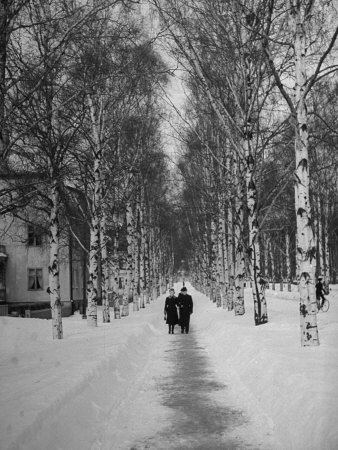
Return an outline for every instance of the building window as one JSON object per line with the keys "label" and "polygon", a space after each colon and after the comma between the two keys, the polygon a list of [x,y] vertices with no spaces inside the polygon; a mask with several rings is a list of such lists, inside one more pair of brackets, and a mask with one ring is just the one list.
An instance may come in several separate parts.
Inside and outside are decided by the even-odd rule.
{"label": "building window", "polygon": [[42,234],[40,230],[36,227],[32,225],[28,225],[28,245],[31,246],[40,246],[42,243]]}
{"label": "building window", "polygon": [[31,290],[42,290],[43,288],[43,269],[35,268],[37,269],[28,269],[28,289]]}

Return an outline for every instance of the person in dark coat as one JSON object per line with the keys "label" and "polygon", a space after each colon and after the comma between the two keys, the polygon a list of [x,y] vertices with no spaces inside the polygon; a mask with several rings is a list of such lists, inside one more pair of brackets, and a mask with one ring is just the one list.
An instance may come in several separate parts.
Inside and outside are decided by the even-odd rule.
{"label": "person in dark coat", "polygon": [[190,316],[193,312],[193,301],[191,296],[187,292],[187,287],[183,286],[178,296],[177,301],[178,306],[179,310],[179,324],[181,327],[181,333],[185,333],[188,334],[189,332]]}
{"label": "person in dark coat", "polygon": [[318,281],[315,287],[316,287],[316,297],[318,305],[318,307],[322,307],[325,301],[324,292],[323,278],[320,276],[319,278],[318,276]]}
{"label": "person in dark coat", "polygon": [[168,329],[169,334],[174,334],[174,328],[175,326],[178,322],[177,301],[177,297],[175,297],[175,293],[174,289],[171,288],[169,291],[169,297],[167,297],[165,301],[164,314],[166,322],[169,327],[169,331]]}

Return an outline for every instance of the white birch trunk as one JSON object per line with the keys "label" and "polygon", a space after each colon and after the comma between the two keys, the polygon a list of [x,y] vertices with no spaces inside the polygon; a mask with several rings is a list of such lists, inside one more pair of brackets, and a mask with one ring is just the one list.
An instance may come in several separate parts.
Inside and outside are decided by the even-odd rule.
{"label": "white birch trunk", "polygon": [[226,308],[226,285],[225,280],[227,276],[228,267],[227,266],[227,258],[225,236],[225,224],[224,209],[223,194],[221,197],[219,204],[218,235],[218,281],[220,292],[220,299],[219,297],[220,304],[216,306]]}
{"label": "white birch trunk", "polygon": [[211,231],[210,235],[211,243],[211,294],[212,298],[211,299],[214,303],[216,302],[217,292],[218,289],[216,281],[217,275],[217,252],[218,248],[216,238],[217,235],[216,230],[216,222],[212,217],[211,222]]}
{"label": "white birch trunk", "polygon": [[139,280],[140,282],[139,275],[140,253],[139,230],[139,207],[137,203],[135,210],[133,233],[133,273],[132,284],[133,306],[133,311],[138,311],[141,306],[140,304],[139,289]]}
{"label": "white birch trunk", "polygon": [[122,317],[129,316],[129,298],[131,294],[132,290],[133,266],[133,249],[134,241],[134,221],[132,207],[130,200],[126,205],[126,214],[127,236],[127,282],[125,287],[123,296],[122,313]]}
{"label": "white birch trunk", "polygon": [[150,254],[150,228],[149,223],[146,227],[145,246],[145,254],[144,265],[145,277],[146,299],[146,303],[149,304],[151,299],[151,272],[150,259],[151,261]]}
{"label": "white birch trunk", "polygon": [[144,214],[144,187],[142,184],[140,195],[139,215],[140,225],[139,223],[140,229],[140,233],[141,237],[140,241],[139,264],[139,275],[140,297],[140,302],[141,308],[145,308],[145,299],[146,295],[145,288],[145,281],[146,277],[145,270],[145,265],[146,243],[146,233],[144,219],[145,221]]}
{"label": "white birch trunk", "polygon": [[246,175],[247,197],[247,203],[249,227],[249,255],[253,277],[254,319],[256,325],[267,323],[268,319],[267,312],[267,307],[265,293],[265,281],[261,274],[261,267],[260,248],[258,240],[258,229],[257,206],[257,195],[256,186],[254,178],[255,161],[251,153],[250,148],[251,143],[249,141],[251,134],[250,128],[246,129],[247,138],[244,146],[246,155]]}
{"label": "white birch trunk", "polygon": [[272,244],[270,239],[269,242],[269,257],[271,264],[271,270],[272,286],[272,290],[275,290],[275,262],[273,249]]}
{"label": "white birch trunk", "polygon": [[329,219],[329,205],[328,194],[325,199],[324,208],[324,261],[324,267],[323,271],[325,283],[328,284],[330,283],[330,261],[329,240],[329,225],[328,227]]}
{"label": "white birch trunk", "polygon": [[227,303],[227,307],[228,311],[232,311],[234,307],[234,281],[235,271],[234,248],[234,235],[233,218],[232,205],[230,201],[228,207],[227,213],[228,211],[228,237],[227,242],[228,242],[227,246],[228,262],[228,280]]}
{"label": "white birch trunk", "polygon": [[[231,198],[229,198],[227,208],[227,249],[228,271],[228,278],[227,301],[227,307],[228,311],[232,311],[234,307],[234,279],[235,275],[234,244],[234,227],[233,208],[233,204]],[[228,150],[226,160],[226,168],[229,180],[229,182],[231,178],[232,166],[232,158],[230,153]]]}
{"label": "white birch trunk", "polygon": [[158,263],[157,250],[157,246],[156,235],[154,230],[152,230],[152,235],[151,233],[152,239],[151,238],[152,244],[152,299],[153,301],[157,299],[158,295]]}
{"label": "white birch trunk", "polygon": [[87,288],[88,299],[87,324],[92,327],[97,327],[97,303],[99,283],[99,264],[98,264],[100,249],[100,218],[102,182],[101,175],[102,167],[102,151],[99,128],[100,119],[96,113],[94,105],[91,96],[87,95],[90,111],[92,131],[92,135],[94,143],[93,148],[93,162],[94,184],[94,188],[92,204],[92,213],[90,235],[89,269],[89,276]]}
{"label": "white birch trunk", "polygon": [[114,319],[121,319],[121,314],[119,296],[119,281],[120,269],[118,252],[119,240],[119,227],[120,225],[118,212],[113,215],[114,232],[113,230],[113,252],[112,257],[110,263],[110,288],[112,291],[112,297],[114,308]]}
{"label": "white birch trunk", "polygon": [[59,259],[58,255],[59,249],[59,212],[60,204],[58,186],[56,180],[52,180],[52,182],[50,198],[52,205],[50,212],[49,227],[49,233],[50,237],[49,241],[50,247],[50,255],[48,271],[49,273],[49,286],[47,290],[49,294],[51,307],[53,334],[53,339],[62,339],[63,337],[62,317],[60,291],[59,266]]}
{"label": "white birch trunk", "polygon": [[291,292],[291,269],[290,250],[290,240],[289,231],[287,230],[285,234],[285,239],[286,259],[286,274],[288,286],[288,291]]}
{"label": "white birch trunk", "polygon": [[267,284],[266,286],[269,290],[270,285],[271,275],[270,277],[269,262],[269,245],[270,240],[268,236],[266,235],[265,234],[264,251],[265,269],[265,275],[267,280]]}
{"label": "white birch trunk", "polygon": [[[154,242],[155,242],[154,234],[155,234],[154,228],[152,227],[149,231],[149,274],[150,282],[149,280],[150,300],[152,301],[156,300],[156,289],[155,268],[155,257],[156,257],[154,248],[155,246]],[[152,222],[153,218],[152,212],[152,208],[150,205],[149,212],[150,222]]]}
{"label": "white birch trunk", "polygon": [[121,319],[121,311],[119,299],[119,269],[118,246],[119,239],[118,230],[118,222],[114,221],[114,225],[115,229],[114,228],[113,247],[113,256],[111,264],[112,276],[112,285],[111,287],[113,292],[114,314],[114,319]]}
{"label": "white birch trunk", "polygon": [[104,211],[102,214],[100,226],[101,236],[101,295],[102,299],[103,319],[103,323],[110,323],[110,312],[108,295],[109,285],[109,268],[108,253],[107,244],[108,240],[106,226],[106,214]]}
{"label": "white birch trunk", "polygon": [[325,258],[324,254],[323,235],[323,227],[322,225],[323,221],[323,217],[321,205],[321,200],[319,195],[317,193],[317,206],[318,228],[318,232],[317,236],[318,246],[317,265],[318,269],[318,275],[323,275],[323,265]]}
{"label": "white birch trunk", "polygon": [[242,161],[239,159],[236,173],[237,189],[235,200],[235,218],[234,222],[235,236],[235,246],[236,256],[235,275],[234,282],[235,286],[234,307],[235,315],[241,315],[245,314],[244,297],[245,262],[244,259],[244,249],[242,237],[244,218],[244,196],[242,182],[242,176],[243,170],[242,165]]}
{"label": "white birch trunk", "polygon": [[309,190],[309,169],[308,146],[307,111],[304,93],[306,85],[305,57],[306,49],[304,23],[305,18],[302,9],[304,5],[297,0],[290,0],[290,17],[294,35],[295,79],[295,102],[296,106],[295,129],[295,150],[296,160],[295,183],[295,204],[297,223],[297,264],[299,268],[300,317],[301,331],[301,346],[312,346],[319,345],[314,273],[314,267],[316,252],[313,231],[311,225],[311,214]]}
{"label": "white birch trunk", "polygon": [[90,233],[90,241],[89,264],[89,269],[87,291],[88,300],[87,313],[87,322],[89,326],[93,327],[97,327],[97,308],[98,286],[98,257],[100,244],[99,241],[99,220],[96,214],[92,219]]}

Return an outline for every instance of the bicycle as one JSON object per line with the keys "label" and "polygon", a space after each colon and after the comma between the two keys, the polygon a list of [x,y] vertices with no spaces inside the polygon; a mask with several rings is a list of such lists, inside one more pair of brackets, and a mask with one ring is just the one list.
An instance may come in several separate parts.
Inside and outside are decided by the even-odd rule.
{"label": "bicycle", "polygon": [[325,297],[324,296],[324,301],[325,302],[321,303],[321,299],[317,300],[317,312],[321,311],[323,312],[327,312],[329,309],[330,305],[329,300]]}

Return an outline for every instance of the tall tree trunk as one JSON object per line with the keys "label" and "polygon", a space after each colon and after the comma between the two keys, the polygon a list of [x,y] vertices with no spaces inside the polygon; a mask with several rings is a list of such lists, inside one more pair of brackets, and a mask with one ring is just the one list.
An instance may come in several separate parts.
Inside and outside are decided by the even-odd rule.
{"label": "tall tree trunk", "polygon": [[328,284],[330,283],[330,259],[329,238],[329,203],[328,194],[326,194],[326,196],[324,206],[324,261],[324,267],[323,271],[325,283]]}
{"label": "tall tree trunk", "polygon": [[228,206],[227,210],[228,214],[227,237],[228,235],[227,242],[227,247],[228,271],[228,280],[227,303],[227,307],[228,311],[232,311],[234,307],[234,284],[235,270],[234,247],[234,235],[233,218],[233,214],[231,201],[230,200]]}
{"label": "tall tree trunk", "polygon": [[121,311],[119,297],[119,260],[118,253],[119,231],[119,225],[117,220],[114,220],[114,225],[113,248],[113,255],[111,263],[111,267],[112,279],[111,287],[113,292],[112,294],[114,307],[114,319],[121,319]]}
{"label": "tall tree trunk", "polygon": [[108,253],[107,244],[108,240],[106,226],[106,213],[103,211],[101,218],[100,228],[101,232],[101,292],[103,312],[103,323],[110,323],[110,312],[108,295],[109,285],[109,268]]}
{"label": "tall tree trunk", "polygon": [[219,204],[218,208],[219,212],[218,225],[218,278],[219,278],[218,282],[220,287],[220,306],[224,308],[226,307],[227,284],[225,281],[228,277],[228,268],[227,253],[225,235],[225,216],[224,205],[223,186],[221,186],[221,192]]}
{"label": "tall tree trunk", "polygon": [[[232,198],[229,197],[227,207],[227,249],[228,271],[228,280],[227,303],[227,307],[229,311],[232,311],[234,307],[234,279],[235,275],[234,242],[234,228],[233,207]],[[230,151],[227,151],[226,165],[226,169],[229,182],[231,178],[232,168],[232,157]],[[233,197],[233,195],[230,196]]]}
{"label": "tall tree trunk", "polygon": [[238,160],[236,177],[237,185],[237,191],[235,199],[235,218],[234,222],[235,234],[235,247],[236,255],[235,278],[234,280],[235,284],[235,288],[234,309],[235,315],[241,315],[245,314],[244,297],[244,289],[245,267],[244,255],[243,234],[244,212],[244,195],[242,182],[243,164],[240,158]]}
{"label": "tall tree trunk", "polygon": [[270,280],[271,280],[271,276],[269,268],[269,253],[270,239],[267,234],[265,234],[264,251],[265,269],[265,276],[267,280],[267,288],[269,288]]}
{"label": "tall tree trunk", "polygon": [[249,138],[252,134],[249,127],[246,132],[247,137],[245,146],[247,155],[246,160],[246,175],[247,197],[247,201],[249,228],[249,255],[253,277],[254,319],[256,325],[267,323],[268,319],[267,312],[267,307],[265,293],[265,281],[261,273],[261,267],[260,248],[258,238],[257,198],[256,184],[254,179],[255,161],[250,150],[251,143],[249,142]]}
{"label": "tall tree trunk", "polygon": [[90,232],[89,272],[89,276],[87,289],[88,295],[88,301],[87,322],[89,326],[96,327],[97,325],[97,305],[99,286],[99,268],[100,246],[100,225],[101,203],[102,179],[101,175],[102,169],[102,150],[100,134],[100,116],[96,113],[94,104],[91,95],[87,96],[90,111],[91,123],[92,128],[93,146],[92,151],[93,157],[94,189],[92,203],[92,214]]}
{"label": "tall tree trunk", "polygon": [[140,215],[139,201],[138,197],[135,207],[135,211],[133,225],[134,223],[133,232],[133,272],[132,285],[133,307],[133,311],[138,311],[141,305],[140,304],[139,288],[140,276],[140,239],[139,232],[140,220],[139,213]]}
{"label": "tall tree trunk", "polygon": [[[122,316],[129,316],[129,298],[131,294],[132,290],[133,266],[134,229],[134,220],[131,202],[129,201],[126,206],[126,213],[127,235],[127,283],[124,290],[122,312]],[[133,306],[134,311],[139,309],[135,309],[135,304]]]}
{"label": "tall tree trunk", "polygon": [[275,280],[276,276],[275,267],[275,256],[274,251],[271,240],[269,238],[268,244],[269,242],[269,257],[271,264],[271,273],[272,289],[275,290]]}
{"label": "tall tree trunk", "polygon": [[145,211],[144,198],[144,185],[142,185],[140,191],[140,200],[139,211],[140,217],[139,215],[140,221],[140,257],[139,276],[140,294],[140,300],[141,308],[145,308],[145,300],[146,294],[145,290],[146,286],[146,275],[145,266],[146,244],[146,236],[145,219],[144,215]]}
{"label": "tall tree trunk", "polygon": [[157,228],[155,227],[156,228],[151,230],[151,245],[152,265],[151,269],[152,273],[152,298],[153,302],[157,298],[158,294],[158,264],[157,243],[158,245],[157,238]]}
{"label": "tall tree trunk", "polygon": [[52,316],[53,339],[63,339],[62,317],[60,291],[59,264],[59,232],[60,234],[59,225],[59,211],[60,205],[59,190],[57,182],[54,178],[52,182],[50,199],[52,204],[50,212],[49,228],[50,242],[50,258],[48,270],[49,274],[49,285],[48,289],[50,300]]}
{"label": "tall tree trunk", "polygon": [[325,258],[324,252],[323,237],[323,218],[321,201],[320,196],[321,195],[317,194],[317,203],[318,225],[318,232],[317,236],[318,246],[317,265],[318,269],[318,275],[323,275],[323,266]]}
{"label": "tall tree trunk", "polygon": [[217,250],[218,248],[216,238],[217,238],[216,227],[216,221],[212,217],[210,224],[211,233],[210,231],[211,247],[211,300],[215,303],[216,301],[217,283],[216,284],[217,272]]}
{"label": "tall tree trunk", "polygon": [[311,214],[309,188],[308,132],[307,125],[307,110],[304,93],[306,85],[305,58],[305,13],[301,8],[305,8],[299,0],[290,0],[290,17],[294,35],[295,75],[295,96],[296,112],[295,123],[295,151],[296,161],[295,184],[295,204],[297,223],[297,264],[299,268],[300,317],[301,331],[301,346],[314,346],[319,344],[317,321],[317,314],[313,264],[316,256],[316,249],[314,243],[314,236],[311,223]]}
{"label": "tall tree trunk", "polygon": [[89,269],[87,289],[88,304],[87,309],[87,322],[89,326],[96,327],[97,325],[97,310],[98,288],[98,277],[99,279],[98,262],[100,245],[99,232],[99,217],[95,214],[92,218],[90,230],[90,240],[89,263]]}
{"label": "tall tree trunk", "polygon": [[289,232],[290,231],[286,230],[285,237],[286,261],[286,274],[288,286],[288,291],[291,292],[291,270],[290,243],[290,237]]}
{"label": "tall tree trunk", "polygon": [[[145,276],[146,298],[146,303],[149,304],[151,299],[152,286],[151,273],[151,267],[150,263],[151,259],[151,250],[150,237],[151,235],[149,221],[145,227],[146,232],[145,233],[145,253],[144,264]],[[148,218],[149,214],[144,213]]]}

